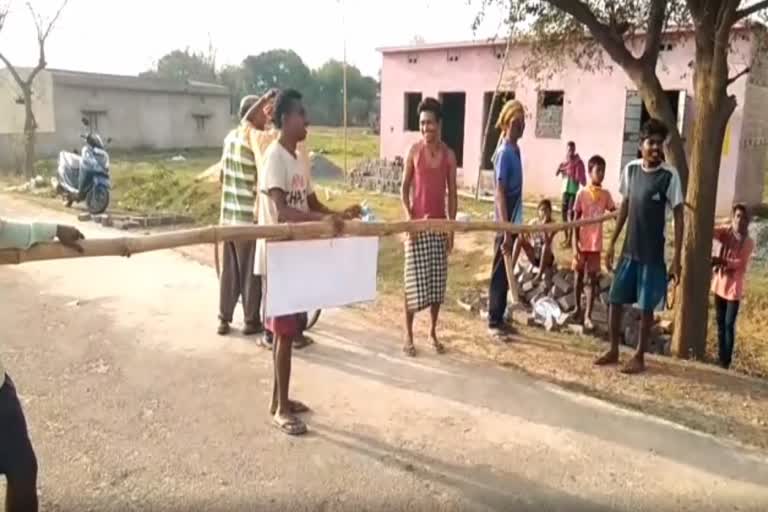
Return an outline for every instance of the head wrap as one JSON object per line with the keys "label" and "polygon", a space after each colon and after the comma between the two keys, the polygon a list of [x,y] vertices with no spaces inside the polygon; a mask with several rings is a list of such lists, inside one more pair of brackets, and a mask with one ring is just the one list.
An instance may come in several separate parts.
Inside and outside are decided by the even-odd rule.
{"label": "head wrap", "polygon": [[522,103],[517,100],[509,100],[503,105],[495,127],[505,133],[507,132],[512,122],[515,120],[524,118],[525,114],[525,110]]}

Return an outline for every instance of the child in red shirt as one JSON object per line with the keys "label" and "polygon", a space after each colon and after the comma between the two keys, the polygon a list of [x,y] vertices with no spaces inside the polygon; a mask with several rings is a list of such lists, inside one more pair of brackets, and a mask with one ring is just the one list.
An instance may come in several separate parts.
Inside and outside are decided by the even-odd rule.
{"label": "child in red shirt", "polygon": [[[603,237],[602,223],[576,228],[573,243],[574,260],[572,266],[575,273],[575,304],[574,319],[589,330],[594,328],[591,318],[595,297],[598,287],[598,279],[601,268],[601,257]],[[599,155],[595,155],[588,161],[590,184],[579,192],[575,201],[574,210],[574,220],[600,217],[606,213],[614,211],[616,208],[610,193],[601,187],[605,176],[606,161]],[[584,289],[584,282],[585,274],[589,279],[589,286],[586,293],[586,314],[582,311],[581,296]]]}

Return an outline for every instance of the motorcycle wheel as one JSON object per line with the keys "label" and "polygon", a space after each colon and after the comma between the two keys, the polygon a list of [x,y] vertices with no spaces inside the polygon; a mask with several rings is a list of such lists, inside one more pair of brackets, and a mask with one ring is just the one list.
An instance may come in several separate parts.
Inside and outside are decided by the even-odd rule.
{"label": "motorcycle wheel", "polygon": [[101,186],[97,186],[92,188],[88,194],[86,203],[89,213],[96,215],[103,213],[108,207],[110,199],[110,192],[108,188]]}

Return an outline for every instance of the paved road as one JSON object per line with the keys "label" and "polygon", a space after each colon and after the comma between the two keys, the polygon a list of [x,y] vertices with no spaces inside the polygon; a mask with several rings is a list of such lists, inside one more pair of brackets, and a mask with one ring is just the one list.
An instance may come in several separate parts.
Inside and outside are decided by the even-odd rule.
{"label": "paved road", "polygon": [[[266,410],[271,372],[269,353],[243,337],[220,338],[215,335],[217,284],[213,271],[171,251],[124,258],[52,262],[0,268],[0,320],[3,330],[0,352],[20,391],[41,465],[40,491],[44,510],[376,510],[655,511],[666,510],[717,511],[768,510],[768,457],[681,428],[554,388],[517,373],[448,356],[425,355],[413,361],[400,357],[397,332],[362,322],[353,311],[329,312],[316,329],[317,344],[300,353],[294,367],[295,396],[312,405],[311,434],[302,439],[288,438],[271,427]],[[0,195],[0,216],[30,217],[34,208]],[[108,236],[115,233],[92,227],[86,234]]]}

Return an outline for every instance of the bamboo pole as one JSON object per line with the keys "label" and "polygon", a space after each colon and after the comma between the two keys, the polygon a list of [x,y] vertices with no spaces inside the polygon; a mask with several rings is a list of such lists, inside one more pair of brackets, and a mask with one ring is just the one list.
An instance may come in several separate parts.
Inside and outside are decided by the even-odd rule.
{"label": "bamboo pole", "polygon": [[512,40],[512,29],[510,26],[510,31],[507,38],[503,59],[500,68],[496,87],[492,96],[485,125],[482,136],[480,157],[478,165],[478,174],[476,182],[475,195],[475,199],[480,199],[480,188],[483,171],[483,165],[486,148],[488,134],[492,125],[496,121],[492,119],[494,110],[494,106],[500,90],[507,62],[509,57],[509,53]]}
{"label": "bamboo pole", "polygon": [[338,236],[382,237],[404,233],[417,233],[426,231],[467,233],[472,232],[508,232],[513,234],[552,233],[614,219],[617,215],[613,213],[596,218],[566,223],[553,223],[542,225],[524,225],[491,221],[464,222],[439,219],[370,223],[355,221],[345,221],[338,232],[331,222],[317,222],[258,226],[214,226],[143,236],[85,240],[80,243],[82,253],[55,242],[37,244],[28,250],[6,249],[0,250],[0,265],[17,264],[36,261],[85,257],[123,256],[200,244],[214,244],[224,240],[240,241],[261,239],[272,240],[304,240],[332,238]]}

